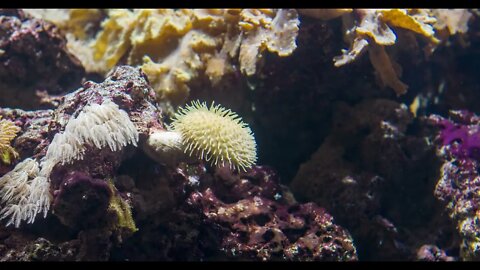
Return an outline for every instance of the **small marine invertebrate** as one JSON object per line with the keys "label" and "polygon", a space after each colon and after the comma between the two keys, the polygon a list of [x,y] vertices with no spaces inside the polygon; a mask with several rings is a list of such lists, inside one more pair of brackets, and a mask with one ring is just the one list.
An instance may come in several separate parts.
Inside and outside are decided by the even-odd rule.
{"label": "small marine invertebrate", "polygon": [[13,159],[18,157],[18,153],[15,150],[10,144],[20,130],[20,128],[10,121],[6,120],[1,120],[0,123],[0,161],[5,164],[9,165]]}
{"label": "small marine invertebrate", "polygon": [[137,145],[138,137],[138,133],[135,127],[124,110],[119,109],[118,105],[106,99],[102,104],[93,104],[86,106],[75,119],[71,119],[66,126],[64,132],[56,135],[52,141],[47,151],[45,158],[50,161],[60,162],[63,164],[68,163],[75,159],[83,159],[85,149],[84,145],[87,143],[91,144],[100,149],[108,145],[111,151],[116,151],[129,144]]}
{"label": "small marine invertebrate", "polygon": [[58,133],[53,139],[47,150],[45,157],[41,161],[41,170],[38,177],[44,178],[42,182],[47,182],[50,174],[56,164],[61,163],[62,165],[70,163],[74,160],[83,160],[86,147],[87,144],[94,145],[97,149],[101,149],[108,145],[111,151],[116,151],[124,147],[128,144],[137,145],[138,137],[138,133],[135,127],[124,110],[119,109],[118,105],[107,99],[101,104],[93,104],[85,106],[78,116],[68,122],[63,133]]}
{"label": "small marine invertebrate", "polygon": [[184,151],[190,155],[207,161],[214,165],[226,165],[230,167],[245,170],[255,164],[256,160],[256,143],[252,131],[241,119],[237,114],[214,103],[208,108],[205,102],[203,103],[196,101],[184,108],[180,108],[174,117],[171,127],[172,130],[181,134]]}
{"label": "small marine invertebrate", "polygon": [[47,215],[50,205],[49,183],[43,180],[45,179],[39,176],[39,163],[32,158],[28,158],[16,165],[14,169],[0,178],[0,202],[5,205],[0,212],[0,219],[10,218],[6,225],[14,224],[18,228],[22,220],[27,220],[27,223],[33,223],[37,214],[43,211],[44,217]]}
{"label": "small marine invertebrate", "polygon": [[147,155],[159,163],[162,164],[175,166],[178,162],[186,158],[185,154],[182,148],[182,137],[180,133],[174,131],[154,130],[149,134],[148,138],[143,146],[143,149]]}

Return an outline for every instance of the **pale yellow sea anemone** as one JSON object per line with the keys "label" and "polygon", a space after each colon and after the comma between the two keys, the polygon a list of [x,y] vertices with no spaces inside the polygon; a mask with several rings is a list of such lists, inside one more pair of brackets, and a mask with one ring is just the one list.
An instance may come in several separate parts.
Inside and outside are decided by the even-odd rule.
{"label": "pale yellow sea anemone", "polygon": [[185,153],[207,161],[216,166],[227,166],[231,168],[241,169],[244,171],[254,165],[257,159],[256,152],[256,144],[255,139],[251,130],[242,120],[237,114],[214,103],[208,108],[205,102],[194,101],[192,104],[180,109],[175,115],[170,128],[181,135]]}

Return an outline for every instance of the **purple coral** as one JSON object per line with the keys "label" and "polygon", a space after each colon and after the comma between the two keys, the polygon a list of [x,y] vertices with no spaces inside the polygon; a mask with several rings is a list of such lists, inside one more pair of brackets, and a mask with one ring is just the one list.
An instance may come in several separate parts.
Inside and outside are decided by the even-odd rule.
{"label": "purple coral", "polygon": [[460,257],[465,260],[480,259],[480,226],[478,221],[480,218],[480,178],[479,174],[480,164],[479,148],[480,144],[480,118],[474,114],[467,111],[451,111],[451,119],[446,119],[440,116],[435,115],[429,116],[429,121],[435,126],[439,127],[440,131],[436,141],[439,147],[438,153],[443,162],[441,169],[441,173],[434,193],[437,198],[444,203],[446,209],[453,221],[457,223],[457,229],[461,238],[460,253]]}
{"label": "purple coral", "polygon": [[455,118],[455,122],[445,119],[441,119],[435,115],[431,117],[441,129],[439,137],[443,146],[449,145],[448,152],[455,157],[460,158],[465,158],[472,157],[470,158],[480,159],[479,153],[480,147],[480,127],[476,124],[480,119],[475,115],[467,111],[452,111],[451,115]]}

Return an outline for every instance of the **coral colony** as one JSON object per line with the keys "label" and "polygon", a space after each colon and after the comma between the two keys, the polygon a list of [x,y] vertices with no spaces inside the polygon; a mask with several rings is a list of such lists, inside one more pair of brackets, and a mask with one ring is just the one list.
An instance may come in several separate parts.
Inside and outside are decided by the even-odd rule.
{"label": "coral colony", "polygon": [[480,38],[479,9],[31,9],[0,9],[0,261],[248,261],[370,261],[393,260],[450,261],[480,260],[480,120],[478,78]]}
{"label": "coral colony", "polygon": [[12,160],[18,158],[18,154],[15,150],[10,144],[11,142],[17,135],[20,131],[20,128],[16,126],[13,122],[6,120],[0,120],[0,158],[3,163],[8,165],[11,164]]}

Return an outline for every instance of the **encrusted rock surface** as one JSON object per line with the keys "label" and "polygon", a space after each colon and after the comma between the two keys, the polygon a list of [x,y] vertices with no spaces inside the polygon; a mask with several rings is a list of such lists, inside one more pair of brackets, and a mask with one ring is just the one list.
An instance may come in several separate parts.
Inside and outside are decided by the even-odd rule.
{"label": "encrusted rock surface", "polygon": [[436,171],[438,167],[435,157],[434,147],[424,139],[426,132],[418,128],[419,122],[415,121],[407,108],[393,101],[384,99],[374,99],[365,101],[353,107],[340,103],[333,118],[333,130],[310,160],[301,166],[291,185],[293,191],[300,198],[307,201],[311,200],[323,206],[336,217],[339,223],[349,229],[355,239],[360,259],[406,259],[413,259],[417,248],[424,243],[438,242],[445,245],[455,240],[444,231],[451,231],[449,221],[441,215],[440,207],[433,198],[425,195],[431,193],[434,187]]}
{"label": "encrusted rock surface", "polygon": [[49,106],[43,103],[42,98],[47,94],[53,95],[66,92],[79,85],[84,75],[84,69],[79,60],[69,53],[66,47],[66,39],[55,25],[42,20],[28,17],[22,11],[10,10],[0,10],[0,102],[3,107],[18,107],[30,109]]}
{"label": "encrusted rock surface", "polygon": [[[173,171],[168,185],[176,205],[164,216],[159,215],[139,224],[140,233],[136,234],[113,254],[116,259],[126,258],[133,260],[267,260],[307,261],[316,260],[348,261],[357,259],[356,252],[353,241],[348,232],[333,222],[333,218],[322,208],[313,203],[298,204],[285,186],[281,186],[275,173],[271,168],[258,166],[245,173],[240,174],[234,173],[226,168],[221,168],[213,172],[206,171],[203,166],[183,164]],[[134,204],[139,197],[133,197]]]}
{"label": "encrusted rock surface", "polygon": [[465,260],[480,260],[480,227],[478,221],[480,217],[479,207],[480,201],[479,178],[480,154],[479,156],[480,142],[479,138],[480,118],[476,115],[467,111],[451,111],[451,119],[446,119],[437,115],[430,116],[429,119],[433,125],[437,126],[440,130],[437,140],[438,152],[442,162],[440,173],[434,194],[436,198],[443,202],[445,209],[449,216],[456,224],[456,228],[461,239],[460,252],[461,258]]}

